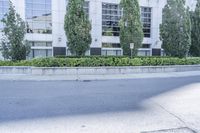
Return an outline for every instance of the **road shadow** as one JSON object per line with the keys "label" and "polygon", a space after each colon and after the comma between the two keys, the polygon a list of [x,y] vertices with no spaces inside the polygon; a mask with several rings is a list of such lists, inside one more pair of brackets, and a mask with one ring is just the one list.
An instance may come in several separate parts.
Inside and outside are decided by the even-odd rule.
{"label": "road shadow", "polygon": [[151,98],[167,92],[173,91],[182,87],[192,84],[200,82],[200,76],[194,76],[196,77],[172,78],[141,79],[127,80],[94,81],[79,82],[73,81],[43,81],[39,82],[33,81],[0,81],[0,124],[6,122],[11,122],[15,121],[36,119],[67,116],[73,116],[104,113],[128,111],[136,111],[144,109],[140,106],[142,102]]}

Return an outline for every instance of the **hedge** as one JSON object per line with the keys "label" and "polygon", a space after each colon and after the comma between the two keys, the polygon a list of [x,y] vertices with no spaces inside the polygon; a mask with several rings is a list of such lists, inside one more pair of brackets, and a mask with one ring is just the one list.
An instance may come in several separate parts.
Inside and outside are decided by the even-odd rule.
{"label": "hedge", "polygon": [[9,61],[0,61],[0,66],[26,66],[45,67],[91,67],[110,66],[154,66],[173,65],[189,65],[200,64],[200,57],[194,58],[182,58],[162,57],[137,57],[130,59],[132,58],[126,57],[102,57],[96,56],[98,57],[83,57],[79,58],[75,57],[67,58],[68,57],[60,58],[40,58],[31,60],[27,60],[15,62]]}

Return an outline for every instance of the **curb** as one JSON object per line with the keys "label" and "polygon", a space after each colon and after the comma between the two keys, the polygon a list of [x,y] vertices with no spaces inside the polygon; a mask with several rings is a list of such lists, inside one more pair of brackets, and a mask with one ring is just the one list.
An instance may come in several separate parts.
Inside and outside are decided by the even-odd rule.
{"label": "curb", "polygon": [[77,81],[86,82],[95,81],[114,80],[125,80],[138,79],[147,80],[153,78],[182,78],[189,77],[200,78],[200,71],[188,71],[186,72],[178,72],[160,73],[151,73],[125,74],[106,75],[35,75],[17,74],[11,74],[13,75],[5,74],[0,74],[0,80],[5,80],[22,81]]}

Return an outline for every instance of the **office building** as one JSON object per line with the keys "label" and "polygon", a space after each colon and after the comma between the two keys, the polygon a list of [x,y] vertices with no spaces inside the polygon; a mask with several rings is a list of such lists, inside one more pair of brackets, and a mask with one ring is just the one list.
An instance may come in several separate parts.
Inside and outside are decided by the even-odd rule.
{"label": "office building", "polygon": [[[43,57],[50,57],[56,55],[71,55],[67,47],[67,41],[64,30],[64,18],[66,11],[67,0],[11,0],[14,5],[16,10],[24,20],[27,25],[27,31],[26,38],[31,45],[31,52],[28,58]],[[119,33],[119,28],[118,24],[121,17],[122,13],[121,9],[119,5],[120,0],[86,0],[84,7],[85,11],[89,16],[92,25],[92,29],[91,33],[92,37],[91,49],[85,54],[90,55],[122,55],[123,51],[120,46]],[[144,38],[142,47],[138,50],[138,55],[143,56],[162,55],[161,45],[162,43],[159,38],[159,26],[162,21],[162,10],[165,5],[167,0],[138,0],[141,8],[141,20],[143,24]],[[0,0],[0,19],[2,19],[3,15],[7,12],[9,5],[7,0]],[[195,0],[187,0],[187,5],[193,10],[195,6]],[[0,30],[3,28],[3,24],[0,21]],[[1,39],[2,34],[0,31],[0,37]]]}

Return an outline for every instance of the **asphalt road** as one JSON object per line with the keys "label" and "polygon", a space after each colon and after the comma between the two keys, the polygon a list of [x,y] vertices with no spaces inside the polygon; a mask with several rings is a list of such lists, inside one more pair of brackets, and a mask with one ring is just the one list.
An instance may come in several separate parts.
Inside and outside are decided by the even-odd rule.
{"label": "asphalt road", "polygon": [[193,77],[165,78],[137,79],[129,80],[88,81],[18,81],[0,81],[0,133],[80,133],[131,133],[155,131],[157,132],[172,131],[184,133],[185,132],[200,132],[200,76],[191,76]]}

